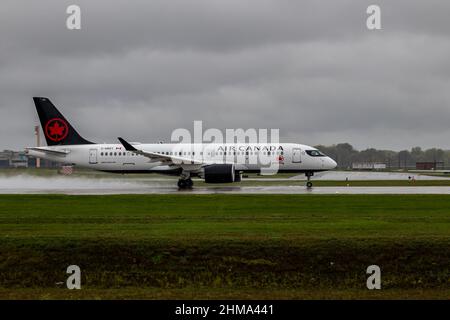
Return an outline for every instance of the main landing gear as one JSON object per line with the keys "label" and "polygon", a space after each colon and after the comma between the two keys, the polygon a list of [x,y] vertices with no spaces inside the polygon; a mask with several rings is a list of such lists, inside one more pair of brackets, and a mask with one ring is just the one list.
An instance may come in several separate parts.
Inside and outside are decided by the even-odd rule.
{"label": "main landing gear", "polygon": [[179,189],[191,189],[193,186],[193,182],[191,178],[188,178],[184,179],[180,178],[177,184]]}
{"label": "main landing gear", "polygon": [[313,183],[310,181],[312,176],[315,174],[312,172],[306,172],[305,175],[307,177],[307,181],[306,185],[307,189],[311,189],[313,187]]}

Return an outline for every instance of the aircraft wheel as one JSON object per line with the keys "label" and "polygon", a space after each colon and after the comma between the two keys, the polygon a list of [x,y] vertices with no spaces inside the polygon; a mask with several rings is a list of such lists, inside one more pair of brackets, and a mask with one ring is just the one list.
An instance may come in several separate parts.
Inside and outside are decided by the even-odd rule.
{"label": "aircraft wheel", "polygon": [[311,181],[308,181],[306,185],[308,189],[309,188],[312,188],[313,184]]}
{"label": "aircraft wheel", "polygon": [[180,189],[185,189],[187,185],[186,182],[186,180],[180,179],[177,184]]}
{"label": "aircraft wheel", "polygon": [[193,182],[190,178],[185,180],[186,186],[188,188],[192,188],[193,186]]}

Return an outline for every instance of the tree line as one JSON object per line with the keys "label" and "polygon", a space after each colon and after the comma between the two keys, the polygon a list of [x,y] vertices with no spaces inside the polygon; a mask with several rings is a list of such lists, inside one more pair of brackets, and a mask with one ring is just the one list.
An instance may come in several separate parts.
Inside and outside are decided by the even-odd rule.
{"label": "tree line", "polygon": [[415,168],[417,162],[433,162],[437,164],[435,168],[450,167],[450,150],[445,150],[437,148],[432,148],[424,150],[420,147],[415,147],[410,150],[393,151],[391,150],[378,150],[374,148],[370,148],[359,151],[353,148],[352,144],[346,143],[341,143],[330,146],[319,145],[315,147],[335,160],[338,164],[338,168],[345,169],[352,167],[352,163],[372,162],[386,164],[387,168]]}

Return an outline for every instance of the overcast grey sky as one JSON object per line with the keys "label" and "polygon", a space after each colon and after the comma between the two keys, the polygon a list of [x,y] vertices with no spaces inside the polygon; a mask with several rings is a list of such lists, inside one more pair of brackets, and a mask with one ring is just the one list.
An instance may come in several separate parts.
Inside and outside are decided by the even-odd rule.
{"label": "overcast grey sky", "polygon": [[[48,96],[85,138],[98,142],[117,142],[116,137],[123,136],[133,141],[152,142],[160,140],[169,141],[172,130],[180,127],[191,129],[195,120],[204,120],[204,128],[279,128],[282,140],[313,145],[348,142],[360,149],[368,147],[402,149],[416,146],[450,148],[450,1],[397,0],[377,1],[353,0],[302,1],[298,0],[121,0],[117,1],[47,0],[32,1],[16,0],[3,0],[0,5],[0,148],[21,149],[34,143],[33,126],[39,122],[32,101],[33,96]],[[369,31],[366,27],[366,9],[369,4],[379,4],[382,10],[382,31]],[[80,5],[82,12],[82,31],[66,30],[66,7],[71,4]]]}

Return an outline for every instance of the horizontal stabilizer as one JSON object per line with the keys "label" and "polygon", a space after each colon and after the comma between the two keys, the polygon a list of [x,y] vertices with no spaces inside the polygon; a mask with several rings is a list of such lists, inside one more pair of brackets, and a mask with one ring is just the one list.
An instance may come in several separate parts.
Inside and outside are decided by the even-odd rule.
{"label": "horizontal stabilizer", "polygon": [[65,156],[71,152],[69,151],[60,151],[48,149],[40,147],[29,147],[31,148],[26,148],[26,150],[30,150],[39,152],[46,153],[52,155],[61,156]]}

